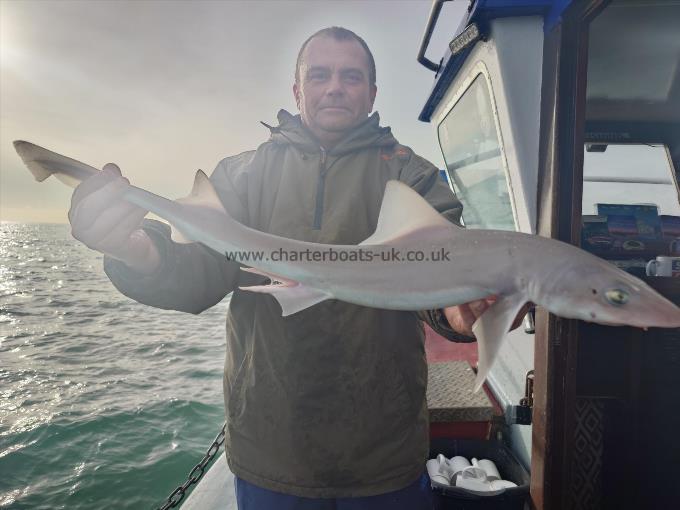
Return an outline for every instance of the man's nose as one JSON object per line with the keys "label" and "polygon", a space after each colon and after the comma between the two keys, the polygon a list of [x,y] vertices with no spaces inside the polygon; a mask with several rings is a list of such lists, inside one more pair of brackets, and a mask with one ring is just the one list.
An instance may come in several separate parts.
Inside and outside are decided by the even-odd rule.
{"label": "man's nose", "polygon": [[330,79],[326,90],[326,94],[329,95],[335,96],[344,94],[344,88],[340,75],[333,74]]}

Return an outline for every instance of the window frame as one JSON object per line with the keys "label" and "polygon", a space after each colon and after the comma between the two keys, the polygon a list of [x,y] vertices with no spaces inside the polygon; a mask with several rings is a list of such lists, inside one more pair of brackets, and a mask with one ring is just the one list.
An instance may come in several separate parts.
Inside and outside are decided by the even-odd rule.
{"label": "window frame", "polygon": [[[629,139],[624,141],[617,140],[606,144],[609,145],[615,146],[630,145],[652,145],[663,146],[670,171],[670,178],[675,188],[675,192],[678,205],[680,206],[680,180],[678,176],[678,172],[672,154],[670,145],[666,142],[661,140],[657,141]],[[582,171],[583,187],[585,187],[586,180],[585,177],[585,158],[586,146],[590,143],[598,143],[598,140],[590,140],[586,137],[584,144],[584,159]],[[581,191],[581,200],[583,200],[583,188]],[[581,216],[583,216],[584,212],[581,207]],[[605,181],[608,182],[614,183],[617,181]],[[589,215],[594,213],[585,213]]]}
{"label": "window frame", "polygon": [[[470,70],[468,74],[462,82],[458,90],[447,104],[443,110],[445,113],[441,117],[441,121],[438,123],[436,131],[438,144],[444,161],[449,182],[449,186],[455,194],[453,186],[453,179],[450,174],[440,134],[440,129],[442,125],[462,98],[470,89],[473,83],[481,76],[487,92],[491,107],[491,111],[499,145],[501,165],[505,179],[508,191],[513,223],[515,232],[519,232],[520,228],[513,184],[506,155],[504,142],[498,112],[497,104],[489,71],[484,62],[478,61]],[[463,211],[463,222],[464,220],[464,209]]]}

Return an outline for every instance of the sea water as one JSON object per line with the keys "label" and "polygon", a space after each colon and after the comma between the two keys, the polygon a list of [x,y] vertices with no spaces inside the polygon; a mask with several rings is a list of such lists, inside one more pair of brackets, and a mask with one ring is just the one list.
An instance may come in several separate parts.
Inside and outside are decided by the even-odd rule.
{"label": "sea water", "polygon": [[25,509],[142,509],[158,507],[175,487],[184,482],[190,469],[199,462],[224,422],[221,379],[225,345],[224,321],[228,299],[199,315],[161,310],[142,305],[118,293],[103,272],[102,256],[71,238],[68,225],[0,224],[0,508]]}

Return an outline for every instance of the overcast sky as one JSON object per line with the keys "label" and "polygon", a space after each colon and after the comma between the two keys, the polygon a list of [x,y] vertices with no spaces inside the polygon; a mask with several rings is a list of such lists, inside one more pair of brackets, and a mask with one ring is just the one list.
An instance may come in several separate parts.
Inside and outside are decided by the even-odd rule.
{"label": "overcast sky", "polygon": [[[363,36],[374,53],[377,65],[378,94],[375,106],[384,124],[391,126],[398,140],[439,166],[443,165],[433,126],[416,120],[433,83],[433,74],[414,60],[431,6],[431,0],[357,1],[182,1],[138,0],[132,1],[0,0],[0,220],[65,222],[71,191],[58,181],[36,183],[13,150],[12,140],[23,139],[98,167],[115,161],[132,183],[171,198],[187,195],[197,168],[211,172],[222,157],[252,149],[267,139],[269,133],[258,121],[275,122],[278,108],[296,111],[292,91],[295,58],[302,42],[317,29],[333,25],[345,26]],[[439,60],[466,10],[467,0],[446,3],[428,55],[433,60]]]}

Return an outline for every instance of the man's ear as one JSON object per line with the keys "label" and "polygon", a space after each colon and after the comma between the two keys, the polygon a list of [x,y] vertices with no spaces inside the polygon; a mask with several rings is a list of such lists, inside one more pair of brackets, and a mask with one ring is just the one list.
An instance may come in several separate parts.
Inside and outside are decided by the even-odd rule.
{"label": "man's ear", "polygon": [[301,105],[300,96],[300,89],[297,82],[294,82],[293,87],[293,91],[296,103],[298,110],[300,110],[300,103]]}
{"label": "man's ear", "polygon": [[375,100],[377,93],[377,85],[373,84],[370,89],[370,110],[372,111]]}

